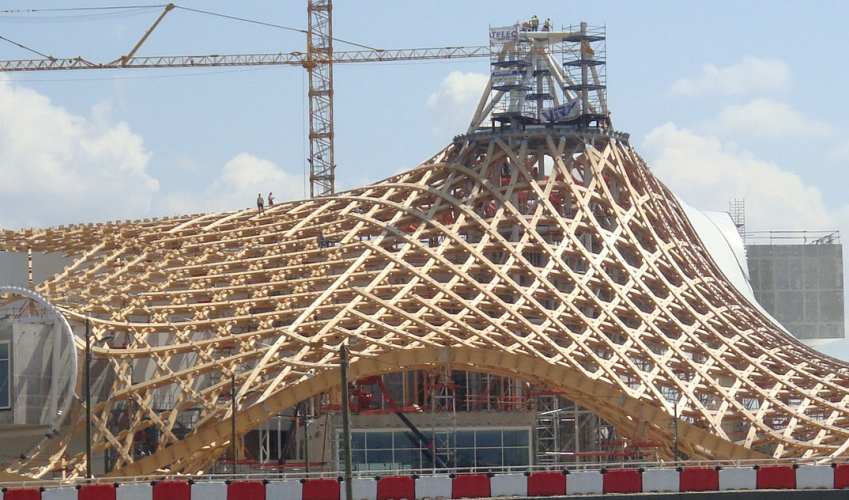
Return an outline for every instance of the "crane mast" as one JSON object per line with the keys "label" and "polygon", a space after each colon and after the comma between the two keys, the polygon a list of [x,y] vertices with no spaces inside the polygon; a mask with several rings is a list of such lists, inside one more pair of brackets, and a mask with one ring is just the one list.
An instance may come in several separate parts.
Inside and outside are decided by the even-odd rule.
{"label": "crane mast", "polygon": [[332,4],[331,0],[309,0],[308,7],[307,58],[304,65],[308,72],[309,79],[310,153],[308,161],[310,165],[310,197],[331,196],[335,191],[334,132],[333,113],[333,93]]}

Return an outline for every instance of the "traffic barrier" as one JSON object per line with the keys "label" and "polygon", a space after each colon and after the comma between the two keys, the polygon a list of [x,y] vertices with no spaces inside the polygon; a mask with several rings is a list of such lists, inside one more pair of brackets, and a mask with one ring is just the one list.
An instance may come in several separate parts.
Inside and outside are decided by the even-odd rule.
{"label": "traffic barrier", "polygon": [[715,491],[719,491],[719,471],[713,468],[684,468],[679,474],[679,492],[694,492]]}
{"label": "traffic barrier", "polygon": [[411,476],[394,476],[381,478],[377,483],[377,500],[414,500],[416,497],[416,482]]}
{"label": "traffic barrier", "polygon": [[[265,500],[265,484],[258,481],[234,481],[227,485],[226,496],[226,500]],[[207,500],[205,499],[196,499],[194,500]]]}
{"label": "traffic barrier", "polygon": [[524,474],[514,474],[498,474],[493,476],[490,480],[490,495],[493,497],[504,497],[519,496],[524,497],[528,496],[528,477]]}
{"label": "traffic barrier", "polygon": [[642,476],[642,492],[679,492],[680,485],[679,478],[679,472],[675,469],[647,469]]}
{"label": "traffic barrier", "polygon": [[[368,478],[353,478],[351,483],[352,489],[352,500],[376,500],[377,496],[377,482],[374,478],[370,477]],[[339,484],[340,492],[346,488],[344,482]]]}
{"label": "traffic barrier", "polygon": [[266,500],[302,500],[302,483],[298,480],[285,480],[283,481],[271,481],[266,486]]}
{"label": "traffic barrier", "polygon": [[441,498],[450,499],[452,495],[453,480],[446,475],[436,475],[432,476],[426,476],[415,478],[415,497],[417,500]]}
{"label": "traffic barrier", "polygon": [[99,484],[95,485],[83,485],[78,492],[78,500],[116,500],[116,489],[113,485],[107,484]]}
{"label": "traffic barrier", "polygon": [[603,476],[599,471],[585,471],[581,472],[570,473],[566,482],[567,495],[577,495],[600,494],[604,493]]}
{"label": "traffic barrier", "polygon": [[830,489],[834,488],[834,475],[835,469],[830,466],[809,466],[805,465],[796,469],[796,489]]}
{"label": "traffic barrier", "polygon": [[176,481],[166,481],[162,482],[158,482],[153,485],[153,500],[191,500],[191,489],[188,482]]}
{"label": "traffic barrier", "polygon": [[78,490],[72,487],[61,487],[59,488],[54,488],[46,489],[42,492],[41,497],[42,500],[77,500]]}
{"label": "traffic barrier", "polygon": [[340,500],[340,483],[334,479],[314,479],[303,482],[302,495],[302,499],[313,500]]}
{"label": "traffic barrier", "polygon": [[792,466],[766,466],[760,467],[757,471],[757,489],[796,489],[796,473]]}
{"label": "traffic barrier", "polygon": [[3,492],[3,500],[41,500],[41,494],[40,490],[36,489],[14,489]]}
{"label": "traffic barrier", "polygon": [[132,484],[121,484],[116,490],[116,500],[152,500],[153,496],[151,483],[134,483]]}
{"label": "traffic barrier", "polygon": [[490,479],[486,475],[478,474],[470,474],[466,475],[458,475],[452,479],[452,499],[469,498],[486,498],[490,497],[491,490],[490,485]]}
{"label": "traffic barrier", "polygon": [[191,484],[191,498],[205,500],[228,500],[227,485],[222,481],[205,481],[203,482],[196,482]]}
{"label": "traffic barrier", "polygon": [[603,493],[638,493],[642,492],[642,479],[639,470],[614,470],[603,473]]}
{"label": "traffic barrier", "polygon": [[842,489],[849,488],[849,464],[844,464],[838,465],[834,468],[834,489]]}
{"label": "traffic barrier", "polygon": [[566,476],[559,472],[540,472],[538,473],[532,473],[527,479],[527,496],[558,496],[566,494]]}
{"label": "traffic barrier", "polygon": [[736,490],[754,490],[757,486],[757,477],[756,470],[752,468],[724,468],[719,471],[719,491]]}

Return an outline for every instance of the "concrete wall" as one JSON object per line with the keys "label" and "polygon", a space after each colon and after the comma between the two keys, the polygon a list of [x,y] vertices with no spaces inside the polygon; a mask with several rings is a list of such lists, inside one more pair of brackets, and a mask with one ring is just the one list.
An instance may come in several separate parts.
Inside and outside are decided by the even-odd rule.
{"label": "concrete wall", "polygon": [[801,339],[844,338],[844,305],[842,244],[809,244],[805,245],[747,245],[747,257],[751,283],[755,296],[760,304],[795,336]]}

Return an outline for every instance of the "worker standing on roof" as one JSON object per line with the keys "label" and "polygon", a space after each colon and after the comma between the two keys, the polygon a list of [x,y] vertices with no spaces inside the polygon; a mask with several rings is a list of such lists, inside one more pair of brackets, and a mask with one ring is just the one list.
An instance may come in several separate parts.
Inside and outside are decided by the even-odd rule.
{"label": "worker standing on roof", "polygon": [[551,21],[550,17],[545,20],[542,31],[551,31],[552,27]]}
{"label": "worker standing on roof", "polygon": [[258,195],[256,203],[257,203],[257,211],[258,215],[263,215],[265,214],[264,209],[264,200],[261,194],[262,193],[258,194]]}
{"label": "worker standing on roof", "polygon": [[531,25],[531,31],[538,31],[539,24],[539,20],[537,16],[535,15],[530,19]]}

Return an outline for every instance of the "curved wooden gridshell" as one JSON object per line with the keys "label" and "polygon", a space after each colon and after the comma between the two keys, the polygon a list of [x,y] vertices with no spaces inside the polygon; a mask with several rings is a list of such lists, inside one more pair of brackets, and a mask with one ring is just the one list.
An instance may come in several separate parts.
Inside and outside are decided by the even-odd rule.
{"label": "curved wooden gridshell", "polygon": [[[671,457],[673,406],[678,401],[680,448],[688,457],[724,458],[836,456],[847,447],[847,365],[811,351],[775,326],[733,288],[709,257],[671,193],[656,180],[622,134],[557,128],[540,133],[479,133],[462,137],[418,168],[370,186],[337,195],[269,207],[263,216],[252,210],[140,222],[3,233],[0,247],[7,250],[64,251],[76,257],[73,265],[37,289],[78,322],[91,313],[96,338],[115,333],[124,346],[96,350],[114,369],[115,381],[107,400],[94,407],[94,453],[110,448],[119,457],[113,475],[150,475],[162,470],[189,473],[206,469],[229,448],[232,376],[239,387],[237,422],[239,435],[298,402],[338,385],[338,347],[352,337],[351,377],[441,365],[497,373],[552,386],[632,436],[639,432],[667,446],[660,453]],[[77,414],[70,431],[54,444],[9,468],[37,476],[61,467],[83,474],[85,457],[62,455],[68,442],[85,427]],[[158,428],[159,448],[134,461],[133,436],[149,427]],[[195,429],[186,436],[178,432],[178,415],[189,410],[198,415]],[[133,364],[146,360],[154,367],[148,380],[133,379]],[[159,411],[153,401],[163,394],[171,395],[173,411]],[[127,415],[118,426],[106,424],[117,407]]]}

